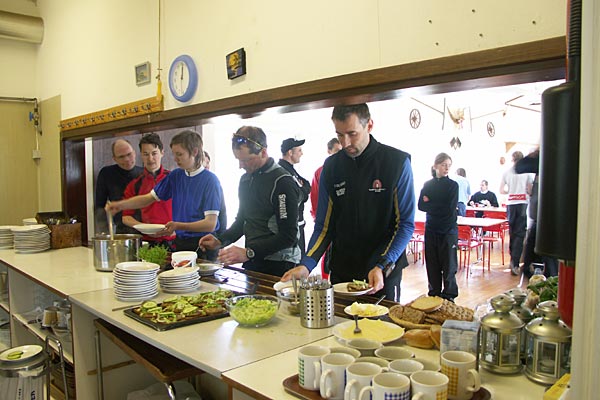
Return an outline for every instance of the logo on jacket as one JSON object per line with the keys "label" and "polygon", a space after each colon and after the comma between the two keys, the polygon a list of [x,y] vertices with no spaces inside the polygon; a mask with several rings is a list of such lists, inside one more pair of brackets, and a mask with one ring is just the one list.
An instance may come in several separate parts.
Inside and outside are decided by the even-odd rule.
{"label": "logo on jacket", "polygon": [[279,194],[278,198],[279,202],[279,215],[280,219],[287,219],[286,197],[286,195],[284,194]]}
{"label": "logo on jacket", "polygon": [[334,183],[334,187],[336,195],[337,196],[339,197],[344,195],[345,193],[345,187],[346,183],[347,182],[343,181],[339,183]]}
{"label": "logo on jacket", "polygon": [[380,180],[376,179],[375,179],[372,184],[372,187],[369,191],[377,193],[381,192],[386,190],[386,189],[382,187],[382,184]]}

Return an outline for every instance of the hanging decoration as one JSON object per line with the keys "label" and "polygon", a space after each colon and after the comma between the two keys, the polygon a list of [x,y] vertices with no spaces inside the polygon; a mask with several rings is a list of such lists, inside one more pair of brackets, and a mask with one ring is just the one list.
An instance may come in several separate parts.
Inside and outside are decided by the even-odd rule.
{"label": "hanging decoration", "polygon": [[454,110],[454,112],[448,107],[446,107],[449,115],[454,124],[456,130],[457,129],[462,130],[463,128],[463,122],[465,118],[464,115],[465,109],[463,108],[458,108]]}
{"label": "hanging decoration", "polygon": [[453,137],[450,142],[450,146],[455,150],[456,150],[461,147],[462,144],[459,138],[456,136],[457,137]]}
{"label": "hanging decoration", "polygon": [[421,121],[421,115],[418,109],[412,109],[410,112],[409,117],[409,121],[410,125],[413,129],[417,129],[420,125]]}
{"label": "hanging decoration", "polygon": [[490,137],[494,137],[495,135],[495,127],[493,123],[494,122],[489,121],[486,126],[487,132]]}

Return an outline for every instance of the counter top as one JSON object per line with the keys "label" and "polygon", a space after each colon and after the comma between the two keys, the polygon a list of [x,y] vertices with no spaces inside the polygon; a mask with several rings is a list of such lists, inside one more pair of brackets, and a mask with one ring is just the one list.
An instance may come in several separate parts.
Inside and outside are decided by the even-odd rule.
{"label": "counter top", "polygon": [[[267,325],[260,328],[251,328],[241,327],[230,317],[223,318],[160,332],[142,324],[125,315],[122,308],[128,304],[115,299],[112,289],[74,294],[70,298],[72,303],[162,350],[219,378],[223,372],[291,350],[332,335],[332,328],[318,329],[308,329],[301,327],[299,317],[291,315],[281,306],[276,318]],[[199,292],[216,290],[217,286],[203,281]],[[153,300],[160,302],[165,298],[174,296],[161,291]],[[136,304],[130,303],[132,307]]]}
{"label": "counter top", "polygon": [[0,261],[51,291],[63,297],[76,293],[112,288],[113,284],[112,272],[98,272],[93,266],[93,250],[82,246],[48,251],[30,254],[19,254],[12,250],[0,250]]}

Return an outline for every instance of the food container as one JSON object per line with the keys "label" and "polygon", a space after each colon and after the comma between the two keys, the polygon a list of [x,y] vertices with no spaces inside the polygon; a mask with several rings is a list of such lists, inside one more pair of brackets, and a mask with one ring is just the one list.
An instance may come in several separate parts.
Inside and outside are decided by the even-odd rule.
{"label": "food container", "polygon": [[260,327],[266,325],[276,316],[280,303],[278,297],[267,295],[241,295],[226,300],[225,304],[230,315],[239,325],[249,327]]}
{"label": "food container", "polygon": [[[41,346],[37,345],[26,345],[5,350],[0,355],[0,398],[5,399],[40,399],[49,398],[49,391],[47,391],[49,369],[50,365],[48,356]],[[18,354],[18,358],[12,356]]]}
{"label": "food container", "polygon": [[112,240],[108,234],[103,234],[95,236],[92,240],[94,252],[94,266],[96,270],[109,272],[113,270],[116,265],[121,262],[132,261],[136,261],[138,250],[141,246],[142,236],[137,234],[115,234]]}

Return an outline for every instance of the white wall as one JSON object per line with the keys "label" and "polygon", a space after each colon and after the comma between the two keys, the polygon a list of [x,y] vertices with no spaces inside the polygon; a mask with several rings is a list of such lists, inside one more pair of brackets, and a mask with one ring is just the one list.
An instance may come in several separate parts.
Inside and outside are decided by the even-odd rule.
{"label": "white wall", "polygon": [[[181,53],[191,54],[198,66],[200,78],[199,88],[191,104],[327,77],[392,65],[565,35],[566,0],[494,1],[465,1],[422,0],[418,2],[383,0],[307,0],[300,3],[287,0],[234,0],[226,2],[203,0],[162,0],[162,30],[160,46],[163,88],[166,109],[182,106],[169,95],[166,83],[170,62]],[[61,94],[63,119],[152,96],[156,89],[154,77],[158,63],[158,0],[38,0],[39,11],[45,22],[44,41],[39,50],[37,68],[37,93],[42,99]],[[246,49],[248,75],[233,81],[226,78],[225,55],[241,47]],[[152,63],[153,85],[136,87],[134,77],[134,66],[146,60]]]}

